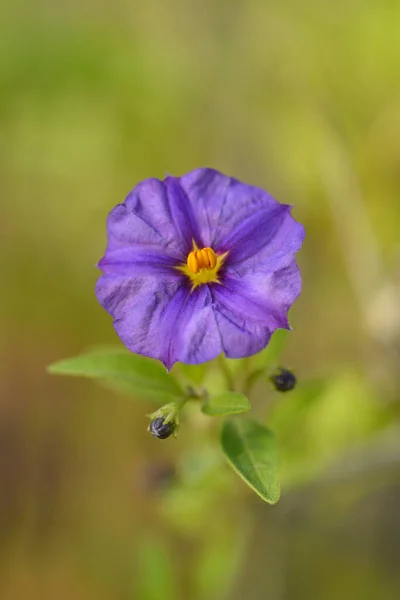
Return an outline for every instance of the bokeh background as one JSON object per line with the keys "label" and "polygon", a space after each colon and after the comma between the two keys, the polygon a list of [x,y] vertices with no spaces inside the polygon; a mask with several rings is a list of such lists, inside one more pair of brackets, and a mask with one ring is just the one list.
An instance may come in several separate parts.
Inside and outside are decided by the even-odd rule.
{"label": "bokeh background", "polygon": [[[400,436],[399,373],[400,331],[400,3],[395,0],[257,0],[84,1],[58,2],[18,0],[1,4],[0,17],[0,594],[1,600],[215,600],[336,600],[340,599],[387,600],[400,597]],[[291,393],[277,399],[266,382],[257,387],[255,401],[265,403],[266,417],[276,432],[282,451],[283,496],[276,508],[262,503],[225,466],[207,419],[190,410],[177,441],[160,442],[146,433],[148,405],[84,381],[52,377],[44,372],[47,364],[96,344],[118,343],[107,314],[98,306],[93,291],[97,273],[95,266],[105,247],[105,217],[141,178],[182,174],[198,166],[211,166],[268,190],[280,201],[295,204],[295,217],[306,225],[307,240],[299,256],[305,287],[291,314],[293,328],[282,361],[296,371],[300,385]]]}

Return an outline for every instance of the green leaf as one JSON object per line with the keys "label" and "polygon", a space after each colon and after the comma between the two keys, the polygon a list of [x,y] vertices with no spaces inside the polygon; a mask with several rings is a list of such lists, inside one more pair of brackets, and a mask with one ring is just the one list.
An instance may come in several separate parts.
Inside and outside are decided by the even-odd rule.
{"label": "green leaf", "polygon": [[226,392],[219,395],[207,397],[204,401],[202,407],[202,412],[210,416],[222,416],[232,414],[236,414],[248,411],[251,407],[249,400],[244,394],[233,392]]}
{"label": "green leaf", "polygon": [[165,400],[171,397],[175,398],[182,396],[182,390],[173,376],[166,371],[162,364],[151,359],[122,350],[102,349],[90,353],[59,361],[50,365],[47,370],[51,374],[86,377],[120,383],[126,393],[130,388],[132,395],[144,396],[148,398]]}
{"label": "green leaf", "polygon": [[107,390],[122,396],[133,397],[138,400],[141,400],[146,403],[153,402],[158,405],[159,400],[170,399],[172,400],[172,396],[169,395],[153,393],[145,388],[139,388],[136,384],[129,381],[113,379],[96,379],[93,381],[98,385]]}
{"label": "green leaf", "polygon": [[227,419],[223,425],[221,435],[221,444],[226,457],[233,468],[246,483],[264,500],[273,505],[280,499],[280,486],[278,478],[278,460],[275,436],[268,428],[252,420],[244,418]]}

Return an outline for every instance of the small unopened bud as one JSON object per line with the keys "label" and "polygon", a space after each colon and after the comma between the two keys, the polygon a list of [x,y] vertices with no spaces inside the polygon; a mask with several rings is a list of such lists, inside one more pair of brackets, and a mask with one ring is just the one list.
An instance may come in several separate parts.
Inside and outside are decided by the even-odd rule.
{"label": "small unopened bud", "polygon": [[270,378],[273,384],[277,391],[281,392],[285,392],[293,390],[296,385],[297,380],[294,374],[290,371],[284,368],[280,368],[279,372],[275,374]]}
{"label": "small unopened bud", "polygon": [[165,423],[163,417],[158,417],[149,423],[149,429],[151,434],[159,439],[165,439],[171,436],[174,432],[176,428],[176,422],[172,421]]}

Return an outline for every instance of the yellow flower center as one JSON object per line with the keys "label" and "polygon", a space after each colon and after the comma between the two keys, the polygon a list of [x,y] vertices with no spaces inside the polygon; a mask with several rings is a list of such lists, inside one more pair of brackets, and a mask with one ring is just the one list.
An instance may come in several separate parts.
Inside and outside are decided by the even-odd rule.
{"label": "yellow flower center", "polygon": [[209,247],[199,249],[193,241],[193,250],[188,255],[186,264],[182,264],[176,268],[184,273],[192,282],[192,290],[200,285],[210,283],[220,283],[218,276],[218,272],[222,265],[227,255],[227,253],[218,256],[213,249]]}

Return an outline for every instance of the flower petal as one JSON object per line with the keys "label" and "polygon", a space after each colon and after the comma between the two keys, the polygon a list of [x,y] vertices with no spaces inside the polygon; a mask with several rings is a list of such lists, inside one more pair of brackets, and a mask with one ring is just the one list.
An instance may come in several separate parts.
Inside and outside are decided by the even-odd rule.
{"label": "flower petal", "polygon": [[222,352],[222,348],[221,339],[215,317],[213,306],[213,299],[208,285],[203,285],[188,293],[177,323],[175,330],[172,335],[176,340],[172,345],[173,351],[170,359],[172,363],[179,360],[184,363],[195,364],[211,360],[217,356]]}
{"label": "flower petal", "polygon": [[177,263],[176,258],[161,253],[154,249],[143,246],[127,246],[107,252],[97,265],[104,273],[114,273],[131,276],[140,275],[153,275],[160,274],[181,277],[180,273],[174,269]]}
{"label": "flower petal", "polygon": [[176,361],[195,364],[213,359],[222,351],[221,341],[212,306],[212,299],[208,286],[202,286],[191,293],[190,288],[182,278],[142,277],[131,278],[111,273],[100,278],[96,288],[97,297],[102,305],[114,318],[114,326],[123,343],[133,352],[158,359],[163,362],[169,370]]}
{"label": "flower petal", "polygon": [[203,245],[199,227],[192,207],[188,199],[184,190],[180,185],[179,178],[175,177],[167,177],[164,182],[167,193],[170,206],[171,216],[180,235],[183,243],[182,246],[185,258],[193,248],[193,240],[200,246]]}
{"label": "flower petal", "polygon": [[222,286],[214,286],[212,292],[215,303],[216,317],[222,341],[224,351],[228,357],[242,357],[258,352],[267,344],[272,333],[278,328],[290,329],[287,317],[288,310],[301,291],[301,279],[298,267],[293,257],[290,264],[279,270],[268,275],[258,274],[250,275],[240,279],[226,278]]}
{"label": "flower petal", "polygon": [[252,355],[263,349],[268,343],[271,336],[271,332],[265,325],[251,321],[231,310],[221,304],[217,304],[215,308],[215,316],[221,338],[223,351],[228,358],[240,358]]}
{"label": "flower petal", "polygon": [[202,238],[201,241],[203,247],[211,246],[218,226],[222,209],[227,197],[227,191],[229,187],[231,179],[215,170],[207,168],[199,168],[185,175],[180,178],[180,183],[190,202],[198,223]]}
{"label": "flower petal", "polygon": [[216,287],[213,291],[213,296],[219,305],[223,305],[228,310],[237,314],[243,319],[263,325],[273,331],[277,328],[289,328],[285,309],[278,303],[274,297],[269,294],[270,286],[270,282],[263,281],[263,286],[258,289],[241,280],[241,281],[227,278],[221,286]]}
{"label": "flower petal", "polygon": [[264,209],[272,210],[279,205],[274,198],[261,189],[256,187],[244,184],[215,170],[207,168],[200,168],[189,173],[180,178],[180,182],[191,204],[202,235],[203,244],[214,248],[218,247],[223,239],[240,223],[256,211]]}
{"label": "flower petal", "polygon": [[168,177],[164,182],[154,179],[148,179],[140,183],[132,190],[123,203],[116,206],[111,212],[108,218],[108,250],[114,250],[122,247],[136,245],[144,245],[161,248],[180,260],[185,260],[192,247],[192,239],[197,233],[195,221],[190,205],[176,178]]}
{"label": "flower petal", "polygon": [[275,270],[276,262],[298,251],[304,238],[304,227],[295,221],[290,213],[291,207],[287,205],[277,205],[272,210],[266,209],[261,210],[248,217],[240,224],[223,240],[218,248],[219,252],[229,252],[226,262],[227,267],[246,262],[242,267],[259,270]]}

